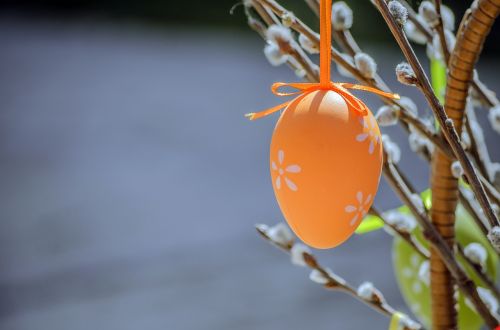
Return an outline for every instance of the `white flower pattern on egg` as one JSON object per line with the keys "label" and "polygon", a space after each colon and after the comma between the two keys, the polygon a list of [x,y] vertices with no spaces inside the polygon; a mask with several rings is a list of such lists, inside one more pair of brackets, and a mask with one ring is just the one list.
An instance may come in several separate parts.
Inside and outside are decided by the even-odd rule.
{"label": "white flower pattern on egg", "polygon": [[353,217],[350,221],[350,225],[352,226],[359,220],[363,218],[367,214],[368,210],[368,206],[370,203],[372,197],[370,193],[364,200],[363,197],[363,193],[359,190],[356,195],[356,199],[357,201],[356,205],[347,205],[345,208],[345,212],[348,213],[354,213]]}
{"label": "white flower pattern on egg", "polygon": [[380,141],[380,136],[376,132],[376,122],[374,116],[369,116],[369,120],[365,120],[365,117],[360,118],[360,122],[364,129],[364,132],[357,135],[356,137],[356,141],[363,142],[367,140],[371,143],[369,143],[368,153],[373,154],[375,147]]}
{"label": "white flower pattern on egg", "polygon": [[301,167],[296,164],[292,164],[285,167],[284,162],[285,154],[283,150],[278,150],[278,164],[274,161],[272,161],[271,166],[273,171],[277,171],[277,175],[275,183],[277,189],[281,189],[282,181],[284,181],[286,185],[289,189],[293,191],[297,191],[298,189],[297,185],[290,179],[284,174],[289,173],[301,173]]}

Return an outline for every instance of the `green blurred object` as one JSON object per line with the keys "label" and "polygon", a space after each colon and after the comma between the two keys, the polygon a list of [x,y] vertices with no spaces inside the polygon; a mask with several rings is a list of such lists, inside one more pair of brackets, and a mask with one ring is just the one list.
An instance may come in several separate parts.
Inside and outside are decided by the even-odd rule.
{"label": "green blurred object", "polygon": [[[419,274],[420,267],[424,261],[423,257],[414,251],[413,247],[401,238],[395,235],[393,243],[393,265],[395,274],[399,287],[404,299],[412,312],[416,315],[426,328],[430,328],[431,318],[430,291],[429,286]],[[456,216],[455,230],[457,241],[464,247],[471,243],[476,242],[481,244],[487,251],[486,269],[487,273],[491,278],[495,279],[497,274],[498,260],[498,256],[491,247],[486,239],[471,217],[460,204],[457,209]],[[459,329],[478,330],[483,323],[482,318],[466,302],[464,296],[460,293],[458,297],[458,315]],[[472,280],[479,286],[484,286],[473,270],[458,256],[458,260]],[[422,244],[428,248],[427,242],[424,238],[420,227],[416,227],[412,233]],[[405,206],[399,209],[403,212],[408,213],[409,211]],[[427,197],[430,201],[430,193],[426,192]]]}
{"label": "green blurred object", "polygon": [[431,59],[431,80],[432,86],[437,97],[442,104],[444,103],[444,98],[446,86],[446,68],[443,63],[435,59]]}
{"label": "green blurred object", "polygon": [[[357,234],[365,234],[373,231],[378,230],[384,227],[384,223],[382,219],[374,215],[367,215],[358,227],[355,232]],[[427,209],[429,209],[431,204],[430,190],[428,189],[421,193],[421,195],[424,204]]]}
{"label": "green blurred object", "polygon": [[380,229],[384,227],[384,223],[383,220],[378,217],[374,215],[369,215],[367,216],[366,216],[358,227],[355,232],[357,234],[363,234],[374,231]]}

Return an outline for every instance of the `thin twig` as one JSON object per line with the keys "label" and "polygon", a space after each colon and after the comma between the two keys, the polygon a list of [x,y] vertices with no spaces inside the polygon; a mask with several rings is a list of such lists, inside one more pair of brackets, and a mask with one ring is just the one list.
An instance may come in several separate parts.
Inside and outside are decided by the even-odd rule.
{"label": "thin twig", "polygon": [[449,65],[448,64],[450,56],[450,52],[447,43],[446,39],[444,26],[441,14],[441,0],[434,0],[435,8],[437,15],[437,24],[435,28],[439,36],[439,38],[445,63],[447,67]]}
{"label": "thin twig", "polygon": [[461,257],[462,257],[469,266],[473,269],[476,274],[485,285],[495,296],[497,300],[500,300],[500,292],[492,280],[481,266],[474,262],[468,257],[466,255],[462,246],[458,242],[456,245],[456,249]]}
{"label": "thin twig", "polygon": [[385,218],[376,208],[372,206],[370,213],[378,217],[383,221],[385,225],[389,227],[400,237],[407,243],[421,256],[425,259],[428,259],[430,256],[429,252],[412,234],[407,232],[403,232],[394,225],[388,222]]}
{"label": "thin twig", "polygon": [[[387,316],[392,317],[397,311],[383,299],[376,299],[370,300],[364,299],[357,294],[357,290],[344,279],[337,275],[333,276],[331,272],[317,261],[316,257],[310,253],[304,252],[303,255],[304,260],[309,268],[318,271],[328,282],[323,286],[327,289],[341,291],[347,293],[382,314]],[[275,241],[268,235],[266,231],[258,227],[255,229],[266,240],[290,255],[293,244],[285,244]],[[416,321],[412,321],[414,324],[418,325],[422,328]],[[404,329],[410,330],[408,327]]]}
{"label": "thin twig", "polygon": [[473,201],[469,199],[466,192],[465,193],[465,188],[459,187],[459,198],[460,202],[471,216],[483,234],[486,236],[490,228],[487,227],[479,213],[477,208],[473,206]]}

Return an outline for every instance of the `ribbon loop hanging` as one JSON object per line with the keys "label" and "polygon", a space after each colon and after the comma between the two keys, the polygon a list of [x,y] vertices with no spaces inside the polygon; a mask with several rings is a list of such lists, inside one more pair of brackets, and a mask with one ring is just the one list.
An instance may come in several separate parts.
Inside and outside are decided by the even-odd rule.
{"label": "ribbon loop hanging", "polygon": [[[393,99],[399,99],[400,95],[382,91],[372,87],[348,83],[340,83],[332,82],[330,77],[331,67],[331,0],[321,0],[320,9],[320,81],[312,83],[300,83],[302,82],[293,83],[277,82],[272,85],[271,90],[277,96],[304,96],[311,92],[319,90],[330,90],[339,94],[350,107],[352,109],[361,115],[366,115],[366,106],[355,96],[348,89],[365,91]],[[248,119],[253,120],[264,117],[280,110],[288,106],[293,101],[291,100],[257,113],[250,113],[245,115]],[[285,92],[279,90],[286,87],[297,90],[293,92]]]}

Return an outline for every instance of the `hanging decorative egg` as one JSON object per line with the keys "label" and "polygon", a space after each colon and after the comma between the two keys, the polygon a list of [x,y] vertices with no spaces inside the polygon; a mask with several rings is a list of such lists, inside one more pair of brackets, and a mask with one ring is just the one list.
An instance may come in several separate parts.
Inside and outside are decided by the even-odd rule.
{"label": "hanging decorative egg", "polygon": [[[263,117],[284,108],[273,133],[270,151],[271,177],[276,198],[286,220],[294,232],[307,244],[316,248],[331,248],[340,244],[350,237],[370,208],[377,190],[382,166],[382,149],[380,131],[373,114],[363,102],[349,92],[349,89],[362,90],[390,98],[399,99],[398,95],[381,91],[375,88],[347,83],[332,82],[330,76],[331,54],[331,0],[320,0],[320,63],[319,82],[307,83],[275,83],[272,88],[273,94],[280,96],[300,95],[292,100],[258,113],[251,113],[246,116],[252,120]],[[295,92],[282,92],[278,90],[283,87],[299,90]]]}
{"label": "hanging decorative egg", "polygon": [[382,165],[382,148],[379,128],[373,115],[367,107],[364,114],[351,108],[342,96],[331,90],[316,90],[293,100],[282,113],[274,130],[270,150],[270,169],[274,192],[283,215],[294,232],[307,244],[316,248],[329,248],[337,246],[350,237],[370,208],[378,188]]}
{"label": "hanging decorative egg", "polygon": [[[422,256],[415,252],[411,246],[398,236],[395,236],[392,249],[394,270],[397,281],[404,299],[412,312],[421,322],[426,328],[431,329],[431,313],[428,262]],[[487,274],[492,278],[496,278],[496,273],[498,265],[498,257],[485,238],[482,234],[477,226],[460,205],[457,210],[457,214],[455,226],[456,238],[459,243],[464,247],[471,243],[479,243],[487,250],[487,257],[485,265]],[[482,319],[466,300],[462,293],[458,294],[458,329],[476,330],[480,329],[483,323]],[[480,287],[484,285],[470,267],[461,262],[469,277]],[[417,227],[412,234],[419,240],[422,245],[427,247],[427,243],[422,234],[421,230]],[[463,260],[459,257],[459,261]]]}

